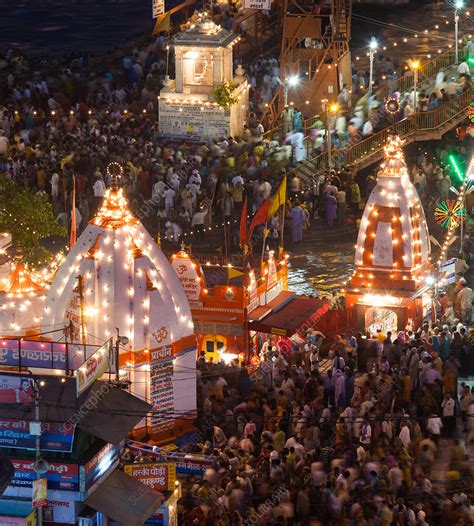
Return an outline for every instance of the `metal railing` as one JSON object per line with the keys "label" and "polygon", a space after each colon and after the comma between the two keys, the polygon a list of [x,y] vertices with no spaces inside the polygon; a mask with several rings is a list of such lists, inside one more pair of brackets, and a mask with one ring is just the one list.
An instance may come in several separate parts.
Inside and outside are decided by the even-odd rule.
{"label": "metal railing", "polygon": [[[467,113],[473,94],[474,89],[470,88],[433,111],[414,114],[357,143],[345,148],[334,149],[332,153],[333,167],[337,169],[347,165],[354,165],[381,152],[389,137],[395,134],[404,139],[412,137],[423,139],[427,132],[435,131],[450,124],[450,122]],[[291,170],[289,174],[295,173],[304,174],[309,171],[315,173],[319,171],[328,169],[328,160],[327,151],[313,158],[300,164]]]}
{"label": "metal railing", "polygon": [[[418,71],[418,82],[420,86],[426,80],[434,78],[438,72],[450,66],[455,64],[455,51],[448,51],[437,56],[433,59],[428,61],[421,65]],[[393,83],[393,91],[397,91],[403,93],[410,91],[414,84],[414,76],[413,71],[409,71]],[[264,134],[264,138],[272,139],[276,138],[281,139],[283,131],[283,126],[281,123]],[[308,135],[308,130],[318,119],[314,116],[304,120],[303,127],[305,135]],[[459,49],[459,55],[461,60],[467,56],[467,49]],[[273,108],[277,102],[277,97],[281,94],[278,92],[269,105]],[[273,121],[275,122],[275,111],[271,112]]]}

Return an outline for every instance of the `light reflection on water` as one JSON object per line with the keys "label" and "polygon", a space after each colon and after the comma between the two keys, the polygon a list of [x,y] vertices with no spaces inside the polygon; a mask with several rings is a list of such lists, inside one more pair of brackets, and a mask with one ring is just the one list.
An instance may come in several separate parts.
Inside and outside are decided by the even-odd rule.
{"label": "light reflection on water", "polygon": [[321,247],[315,247],[313,251],[305,252],[297,254],[290,251],[289,282],[289,289],[300,294],[308,294],[317,295],[320,293],[324,293],[336,291],[344,286],[344,282],[350,277],[354,269],[354,247],[353,243],[346,243],[342,244],[333,245],[332,250],[325,250]]}

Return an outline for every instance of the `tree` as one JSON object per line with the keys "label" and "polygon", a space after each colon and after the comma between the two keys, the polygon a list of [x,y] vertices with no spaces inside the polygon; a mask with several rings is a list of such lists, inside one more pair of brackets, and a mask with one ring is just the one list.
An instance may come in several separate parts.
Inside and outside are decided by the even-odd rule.
{"label": "tree", "polygon": [[54,255],[40,244],[40,240],[56,235],[67,236],[66,229],[58,225],[55,219],[52,208],[47,195],[38,194],[34,195],[5,176],[0,175],[0,231],[11,233],[13,247],[19,250],[25,262],[35,265],[50,258]]}
{"label": "tree", "polygon": [[224,83],[216,87],[212,91],[212,95],[214,100],[217,104],[225,109],[228,109],[239,101],[238,97],[234,96],[233,93],[236,89],[236,85],[230,82],[224,82]]}

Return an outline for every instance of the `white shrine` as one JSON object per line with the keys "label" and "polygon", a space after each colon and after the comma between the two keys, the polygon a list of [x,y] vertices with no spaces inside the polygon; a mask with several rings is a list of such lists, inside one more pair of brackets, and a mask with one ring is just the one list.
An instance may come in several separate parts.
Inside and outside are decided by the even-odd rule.
{"label": "white shrine", "polygon": [[[159,97],[159,133],[165,136],[198,139],[212,139],[220,137],[241,136],[248,112],[249,85],[243,75],[244,71],[239,65],[232,73],[233,57],[233,47],[241,37],[215,24],[204,12],[195,15],[187,25],[186,29],[174,37],[173,42],[175,54],[175,81],[167,76]],[[237,101],[228,107],[220,106],[214,99],[214,91],[227,83],[235,87],[231,95]]]}

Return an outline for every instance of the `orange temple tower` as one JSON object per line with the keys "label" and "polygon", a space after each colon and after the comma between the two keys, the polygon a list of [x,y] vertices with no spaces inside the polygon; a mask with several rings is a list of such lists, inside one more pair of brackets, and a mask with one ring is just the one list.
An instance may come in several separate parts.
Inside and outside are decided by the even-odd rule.
{"label": "orange temple tower", "polygon": [[385,159],[375,187],[368,200],[361,220],[356,248],[355,259],[356,268],[350,281],[350,286],[346,294],[346,307],[356,309],[358,330],[366,329],[373,334],[379,329],[383,332],[401,330],[407,327],[418,328],[423,318],[430,317],[431,307],[431,295],[425,282],[430,270],[430,240],[423,209],[416,190],[409,177],[402,149],[402,142],[398,136],[389,138],[385,149]]}

